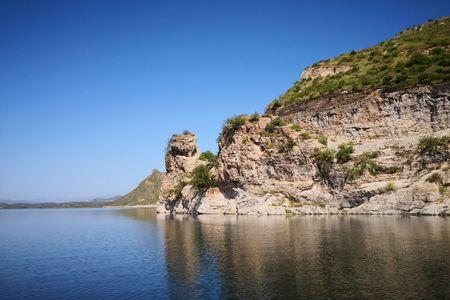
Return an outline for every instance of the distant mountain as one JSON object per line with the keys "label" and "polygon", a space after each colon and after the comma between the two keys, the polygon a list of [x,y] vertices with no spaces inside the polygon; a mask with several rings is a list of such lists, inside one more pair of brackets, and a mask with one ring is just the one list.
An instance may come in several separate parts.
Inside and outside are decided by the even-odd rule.
{"label": "distant mountain", "polygon": [[11,200],[1,199],[0,202],[0,209],[14,209],[37,208],[79,208],[88,207],[86,208],[93,207],[103,207],[105,203],[113,201],[123,196],[120,195],[106,198],[95,198],[89,201],[83,201],[61,202],[39,202],[35,203],[25,202],[20,202]]}
{"label": "distant mountain", "polygon": [[93,208],[97,207],[101,207],[105,204],[103,203],[99,203],[87,201],[82,201],[78,202],[71,202],[57,203],[53,202],[39,203],[0,203],[0,209],[15,209],[38,208],[82,208],[86,207],[87,208],[91,207]]}
{"label": "distant mountain", "polygon": [[107,205],[118,206],[147,205],[156,204],[158,200],[159,196],[159,191],[161,186],[164,173],[162,173],[157,170],[153,170],[150,176],[146,178],[134,189],[130,192],[124,196],[111,202]]}
{"label": "distant mountain", "polygon": [[89,202],[98,203],[104,203],[111,202],[118,199],[122,197],[122,195],[117,195],[115,196],[103,198],[101,197],[98,198],[95,198],[89,201]]}

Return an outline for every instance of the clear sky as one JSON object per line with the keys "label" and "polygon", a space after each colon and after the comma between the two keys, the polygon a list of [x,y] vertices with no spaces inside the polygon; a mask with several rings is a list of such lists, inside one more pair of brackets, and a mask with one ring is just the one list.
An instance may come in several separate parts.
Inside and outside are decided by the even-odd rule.
{"label": "clear sky", "polygon": [[450,1],[205,1],[18,1],[10,0],[0,2],[0,198],[19,200],[42,200],[65,201],[126,193],[155,168],[164,170],[164,149],[171,135],[186,129],[197,133],[201,150],[217,151],[216,140],[224,120],[230,116],[243,113],[263,112],[265,106],[293,84],[307,65],[355,49],[365,48],[391,37],[406,28],[439,16],[450,15]]}

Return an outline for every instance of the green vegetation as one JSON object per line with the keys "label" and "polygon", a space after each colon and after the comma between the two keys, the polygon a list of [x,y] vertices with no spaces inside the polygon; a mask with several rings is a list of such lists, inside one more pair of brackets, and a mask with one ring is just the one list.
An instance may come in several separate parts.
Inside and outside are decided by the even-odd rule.
{"label": "green vegetation", "polygon": [[390,182],[383,187],[378,190],[381,193],[387,193],[394,190],[396,186],[395,187],[395,183],[391,182]]}
{"label": "green vegetation", "polygon": [[175,199],[181,199],[182,197],[182,191],[183,189],[187,184],[188,183],[183,180],[179,182],[174,188],[169,191],[167,197],[172,197]]}
{"label": "green vegetation", "polygon": [[437,184],[439,189],[439,193],[441,194],[445,194],[447,191],[448,184],[445,183],[443,177],[438,173],[433,173],[433,174],[429,176],[426,180],[428,182]]}
{"label": "green vegetation", "polygon": [[306,132],[302,132],[300,135],[300,136],[303,140],[307,140],[312,138],[312,136],[309,132],[305,131]]}
{"label": "green vegetation", "polygon": [[335,151],[331,149],[327,148],[323,150],[317,149],[315,149],[313,155],[320,174],[323,178],[328,178],[333,167],[334,163],[335,155]]}
{"label": "green vegetation", "polygon": [[199,159],[203,161],[207,161],[209,166],[213,167],[217,166],[217,156],[213,153],[210,151],[206,151],[202,153],[201,154],[199,158]]}
{"label": "green vegetation", "polygon": [[189,183],[198,190],[204,190],[213,187],[217,187],[218,184],[216,180],[212,177],[210,173],[211,167],[206,165],[202,165],[198,166],[193,170],[191,175],[191,179]]}
{"label": "green vegetation", "polygon": [[348,169],[347,176],[349,180],[353,180],[360,176],[362,176],[367,169],[371,175],[377,175],[379,172],[381,168],[378,164],[378,163],[373,160],[379,156],[379,152],[374,151],[376,152],[365,152],[363,153],[358,157],[354,167],[349,170]]}
{"label": "green vegetation", "polygon": [[422,155],[431,155],[437,152],[447,150],[450,143],[450,136],[437,137],[429,136],[431,137],[426,137],[420,140],[418,148],[419,153]]}
{"label": "green vegetation", "polygon": [[162,173],[154,169],[150,176],[146,178],[134,189],[130,192],[124,196],[108,204],[116,207],[117,206],[142,205],[147,205],[154,204],[158,201],[160,189],[162,182],[163,177],[163,173]]}
{"label": "green vegetation", "polygon": [[239,129],[245,124],[247,120],[242,116],[235,116],[237,117],[228,118],[226,121],[222,131],[222,136],[229,137],[233,136],[235,132]]}
{"label": "green vegetation", "polygon": [[254,123],[258,121],[260,117],[258,113],[256,112],[250,116],[249,121],[253,123]]}
{"label": "green vegetation", "polygon": [[438,173],[433,173],[433,174],[429,176],[426,180],[426,181],[431,183],[435,183],[439,185],[441,185],[443,184],[443,180],[442,176]]}
{"label": "green vegetation", "polygon": [[294,147],[296,144],[296,143],[292,138],[288,137],[286,143],[286,147],[285,147],[287,151],[291,151]]}
{"label": "green vegetation", "polygon": [[312,206],[317,206],[323,208],[327,205],[324,202],[320,201],[294,201],[290,200],[288,205],[290,206],[288,207],[295,207]]}
{"label": "green vegetation", "polygon": [[296,124],[293,124],[291,128],[295,131],[300,132],[302,129],[300,125],[295,123]]}
{"label": "green vegetation", "polygon": [[270,123],[266,125],[265,130],[266,132],[273,133],[277,127],[283,126],[287,124],[288,123],[281,118],[279,117],[276,118],[270,121]]}
{"label": "green vegetation", "polygon": [[326,146],[327,146],[328,140],[328,138],[324,135],[323,134],[319,134],[317,137],[318,142]]}
{"label": "green vegetation", "polygon": [[338,163],[342,164],[348,162],[351,158],[351,156],[354,152],[354,145],[351,143],[347,143],[349,144],[345,144],[339,145],[339,149],[336,155],[337,161]]}
{"label": "green vegetation", "polygon": [[419,84],[427,84],[434,81],[443,81],[450,80],[450,18],[447,17],[408,29],[391,39],[376,46],[359,51],[353,51],[328,60],[315,63],[312,67],[323,67],[331,70],[348,69],[344,72],[338,72],[334,75],[312,79],[302,79],[298,81],[284,94],[270,104],[267,110],[271,110],[294,103],[316,97],[341,91],[357,92],[366,89],[382,88],[386,90],[398,89]]}

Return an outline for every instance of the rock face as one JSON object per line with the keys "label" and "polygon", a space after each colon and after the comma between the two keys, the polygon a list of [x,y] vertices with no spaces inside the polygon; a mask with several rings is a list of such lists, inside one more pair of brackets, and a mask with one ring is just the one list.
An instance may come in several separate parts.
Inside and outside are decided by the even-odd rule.
{"label": "rock face", "polygon": [[320,131],[327,135],[362,141],[370,139],[389,138],[410,135],[420,135],[429,134],[441,130],[448,129],[450,122],[450,102],[449,98],[450,82],[437,85],[420,86],[405,90],[390,92],[383,92],[379,90],[348,94],[339,94],[313,99],[305,103],[301,103],[277,110],[275,114],[292,120],[307,129],[313,131]]}
{"label": "rock face", "polygon": [[333,67],[325,66],[311,66],[306,68],[302,74],[300,78],[301,79],[312,80],[316,78],[323,77],[321,78],[337,74],[343,72],[345,72],[351,69],[351,67],[346,65],[340,65],[338,66],[331,66]]}
{"label": "rock face", "polygon": [[[369,91],[353,94],[339,94],[311,100],[297,105],[276,110],[272,116],[246,120],[232,135],[222,136],[220,140],[217,166],[211,169],[211,176],[217,179],[219,186],[199,191],[186,183],[193,169],[204,162],[199,159],[199,152],[194,134],[186,134],[172,137],[166,156],[167,173],[164,178],[161,191],[158,212],[221,214],[402,214],[450,214],[450,83],[422,86],[394,92]],[[168,195],[178,186],[179,192],[176,197]],[[424,142],[420,140],[429,136],[437,137]],[[343,154],[346,145],[349,153]]]}

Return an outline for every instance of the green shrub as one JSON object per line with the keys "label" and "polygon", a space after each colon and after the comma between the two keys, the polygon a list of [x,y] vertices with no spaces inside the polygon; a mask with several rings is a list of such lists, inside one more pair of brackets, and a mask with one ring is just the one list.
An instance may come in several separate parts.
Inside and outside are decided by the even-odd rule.
{"label": "green shrub", "polygon": [[312,138],[311,134],[309,132],[305,131],[306,132],[302,132],[300,135],[300,136],[303,140],[307,140]]}
{"label": "green shrub", "polygon": [[182,192],[183,188],[188,184],[184,181],[180,181],[173,189],[169,190],[168,195],[168,197],[172,197],[176,200],[181,199],[182,197]]}
{"label": "green shrub", "polygon": [[433,173],[433,174],[429,176],[426,180],[426,181],[431,183],[435,183],[439,185],[442,185],[443,183],[443,179],[441,175],[437,173]]}
{"label": "green shrub", "polygon": [[199,158],[199,159],[203,161],[207,161],[209,165],[214,166],[218,165],[217,164],[217,156],[210,151],[204,151],[206,152],[202,152]]}
{"label": "green shrub", "polygon": [[328,141],[328,139],[325,135],[321,134],[320,133],[317,137],[318,142],[326,146]]}
{"label": "green shrub", "polygon": [[287,150],[289,150],[289,151],[293,149],[296,144],[296,143],[292,138],[288,137],[287,139],[286,146]]}
{"label": "green shrub", "polygon": [[379,156],[379,152],[374,151],[376,152],[365,152],[360,155],[358,165],[362,166],[363,168],[368,170],[371,175],[376,175],[380,172],[380,167],[377,162],[376,163],[373,159],[377,158]]}
{"label": "green shrub", "polygon": [[381,168],[381,170],[383,173],[390,174],[394,174],[398,172],[402,171],[402,167],[400,166],[388,166],[390,167]]}
{"label": "green shrub", "polygon": [[277,127],[286,125],[286,123],[282,118],[278,117],[274,119],[270,121],[270,123],[266,125],[265,130],[266,131],[270,133],[274,132]]}
{"label": "green shrub", "polygon": [[298,165],[302,166],[306,164],[306,160],[303,158],[299,158],[297,162],[298,162]]}
{"label": "green shrub", "polygon": [[337,161],[338,163],[342,164],[347,162],[350,160],[351,156],[354,152],[354,147],[352,143],[347,143],[349,144],[345,144],[339,145],[339,149],[336,155]]}
{"label": "green shrub", "polygon": [[425,55],[422,53],[419,52],[415,52],[411,54],[409,59],[406,63],[406,66],[411,67],[417,65],[428,65],[430,62],[429,58]]}
{"label": "green shrub", "polygon": [[233,136],[235,132],[241,128],[246,122],[246,120],[244,117],[240,116],[235,116],[237,117],[229,118],[227,119],[224,126],[222,131],[222,135],[228,137]]}
{"label": "green shrub", "polygon": [[388,86],[392,79],[392,76],[388,75],[384,77],[383,78],[383,83],[382,81],[383,85],[384,85],[386,86],[387,84]]}
{"label": "green shrub", "polygon": [[358,165],[352,168],[347,171],[347,177],[350,181],[354,180],[359,177],[363,175],[365,170],[364,166]]}
{"label": "green shrub", "polygon": [[395,188],[395,183],[391,182],[390,182],[385,186],[383,187],[378,190],[381,193],[387,193],[394,190]]}
{"label": "green shrub", "polygon": [[441,55],[445,53],[445,50],[443,48],[439,47],[435,48],[434,48],[429,52],[433,55]]}
{"label": "green shrub", "polygon": [[210,174],[210,172],[211,168],[205,165],[199,165],[192,171],[191,176],[190,184],[198,190],[204,190],[213,187],[217,187],[218,183],[217,182]]}
{"label": "green shrub", "polygon": [[382,169],[377,163],[377,162],[373,160],[379,156],[379,152],[375,151],[373,152],[365,152],[358,156],[354,167],[350,169],[347,173],[347,177],[349,180],[353,180],[363,175],[366,170],[368,170],[371,175],[377,175]]}
{"label": "green shrub", "polygon": [[425,72],[418,74],[418,82],[422,84],[427,84],[431,83],[432,79],[431,76],[432,75]]}
{"label": "green shrub", "polygon": [[296,123],[292,125],[292,129],[298,132],[302,130],[301,126],[298,124]]}
{"label": "green shrub", "polygon": [[333,167],[334,163],[335,155],[335,151],[331,149],[327,148],[323,150],[317,149],[315,149],[313,155],[320,174],[325,178],[329,178],[328,177]]}
{"label": "green shrub", "polygon": [[278,99],[274,100],[268,107],[268,109],[272,110],[276,110],[277,108],[282,107],[282,104],[280,100]]}
{"label": "green shrub", "polygon": [[257,122],[259,120],[260,116],[260,115],[256,112],[250,116],[249,121],[253,123]]}
{"label": "green shrub", "polygon": [[395,79],[395,83],[399,84],[406,81],[407,77],[408,76],[404,74],[400,74],[398,75],[397,75]]}
{"label": "green shrub", "polygon": [[418,150],[421,155],[430,155],[434,153],[442,151],[447,149],[450,142],[450,136],[437,137],[431,136],[430,137],[426,137],[421,139],[418,146]]}

